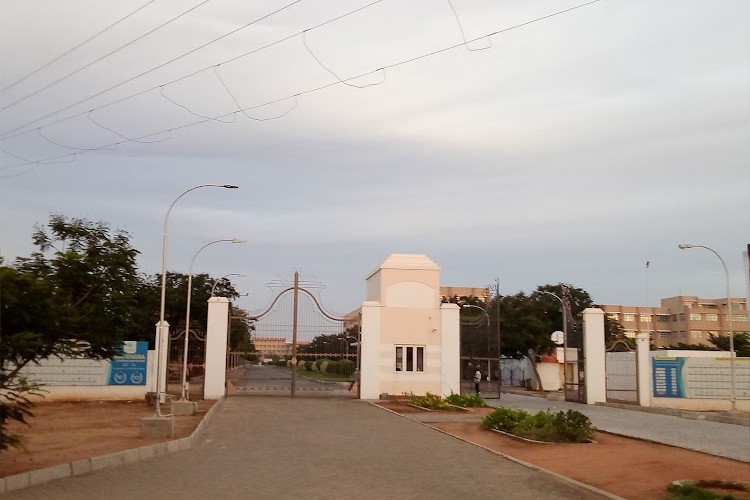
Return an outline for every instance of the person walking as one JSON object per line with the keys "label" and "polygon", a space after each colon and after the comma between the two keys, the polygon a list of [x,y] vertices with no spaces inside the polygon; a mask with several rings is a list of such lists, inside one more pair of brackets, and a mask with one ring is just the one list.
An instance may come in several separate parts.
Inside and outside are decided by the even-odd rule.
{"label": "person walking", "polygon": [[475,392],[478,396],[480,393],[480,383],[482,379],[482,375],[480,370],[477,367],[476,373],[475,371],[474,378]]}

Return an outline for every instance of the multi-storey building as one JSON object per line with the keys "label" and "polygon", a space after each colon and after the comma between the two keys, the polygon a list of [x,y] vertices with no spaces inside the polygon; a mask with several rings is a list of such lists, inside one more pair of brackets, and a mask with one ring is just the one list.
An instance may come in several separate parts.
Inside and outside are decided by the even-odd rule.
{"label": "multi-storey building", "polygon": [[[679,296],[661,299],[661,307],[606,305],[600,306],[609,318],[619,321],[628,337],[634,337],[639,333],[647,333],[656,348],[674,346],[680,343],[711,345],[708,341],[709,335],[723,336],[729,333],[729,314],[732,320],[732,329],[735,333],[749,331],[747,299],[733,297],[730,302],[727,298],[710,299],[693,296]],[[731,309],[726,305],[731,302]]]}
{"label": "multi-storey building", "polygon": [[[292,342],[282,337],[253,337],[253,343],[257,352],[261,355],[262,358],[269,358],[275,355],[281,357],[290,357],[292,354]],[[298,342],[298,348],[310,344],[307,342]]]}

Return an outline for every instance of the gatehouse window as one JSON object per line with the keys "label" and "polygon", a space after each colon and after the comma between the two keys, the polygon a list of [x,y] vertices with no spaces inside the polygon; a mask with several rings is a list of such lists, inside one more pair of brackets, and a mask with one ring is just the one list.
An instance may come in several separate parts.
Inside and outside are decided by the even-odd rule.
{"label": "gatehouse window", "polygon": [[417,346],[405,345],[403,346],[396,346],[395,357],[395,370],[398,372],[424,372],[424,346]]}

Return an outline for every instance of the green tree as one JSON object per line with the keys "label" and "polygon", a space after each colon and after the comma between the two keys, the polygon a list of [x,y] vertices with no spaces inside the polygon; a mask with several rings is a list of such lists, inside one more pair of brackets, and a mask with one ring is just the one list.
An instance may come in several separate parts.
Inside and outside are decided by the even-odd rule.
{"label": "green tree", "polygon": [[19,258],[13,267],[0,267],[0,284],[2,311],[0,320],[0,450],[18,443],[18,437],[9,435],[6,430],[9,419],[23,422],[31,413],[31,404],[27,396],[38,391],[38,387],[28,384],[19,374],[27,364],[52,357],[77,356],[96,359],[109,358],[116,354],[130,328],[136,302],[134,295],[139,283],[135,260],[138,252],[130,246],[128,233],[121,230],[112,230],[103,222],[52,215],[46,227],[36,227],[32,238],[37,250],[28,258]]}
{"label": "green tree", "polygon": [[[750,334],[747,332],[734,332],[733,337],[734,349],[737,357],[750,357]],[[725,351],[730,351],[729,336],[727,335],[718,336],[714,334],[709,334],[708,341],[719,349]]]}

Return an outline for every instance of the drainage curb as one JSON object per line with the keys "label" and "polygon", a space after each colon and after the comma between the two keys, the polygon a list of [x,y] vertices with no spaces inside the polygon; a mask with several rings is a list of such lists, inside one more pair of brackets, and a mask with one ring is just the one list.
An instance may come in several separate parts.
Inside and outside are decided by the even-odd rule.
{"label": "drainage curb", "polygon": [[97,470],[154,458],[171,453],[189,449],[198,444],[200,436],[204,431],[209,421],[223,404],[226,399],[222,397],[209,409],[199,424],[190,436],[136,448],[78,460],[49,467],[0,478],[0,494],[42,484],[58,479],[85,474]]}

